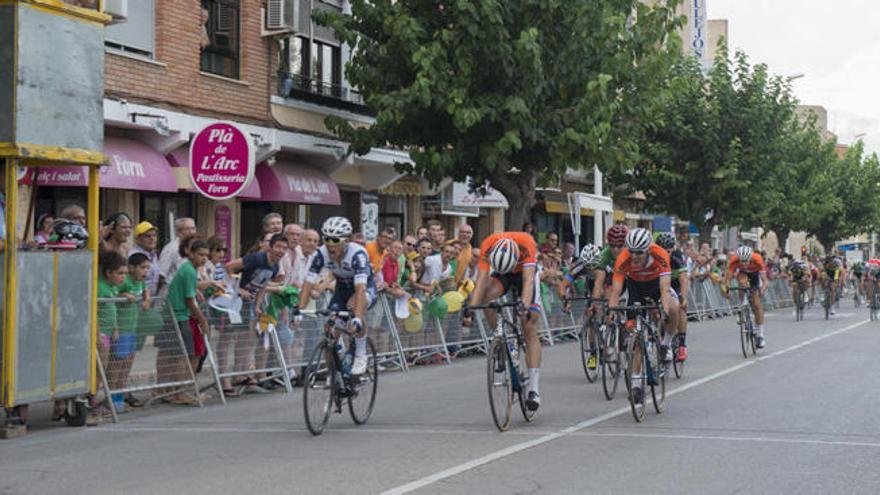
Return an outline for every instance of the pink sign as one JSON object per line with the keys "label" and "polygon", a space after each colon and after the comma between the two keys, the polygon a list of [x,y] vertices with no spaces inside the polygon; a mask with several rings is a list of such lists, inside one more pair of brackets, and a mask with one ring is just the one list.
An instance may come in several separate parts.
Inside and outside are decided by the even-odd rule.
{"label": "pink sign", "polygon": [[250,135],[232,122],[217,122],[204,128],[193,138],[190,148],[190,175],[196,190],[210,199],[221,200],[232,198],[243,192],[253,179],[255,164],[255,151]]}
{"label": "pink sign", "polygon": [[230,208],[224,205],[216,208],[215,211],[215,221],[214,223],[215,235],[223,239],[226,247],[227,247],[227,251],[223,259],[224,263],[229,261],[230,252],[232,244],[232,214]]}

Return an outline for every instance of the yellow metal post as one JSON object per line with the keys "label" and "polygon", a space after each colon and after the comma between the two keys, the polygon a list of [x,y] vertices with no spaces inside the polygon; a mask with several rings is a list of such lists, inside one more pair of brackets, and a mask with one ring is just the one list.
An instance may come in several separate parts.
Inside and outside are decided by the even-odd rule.
{"label": "yellow metal post", "polygon": [[16,318],[17,296],[16,252],[18,247],[17,234],[17,209],[18,198],[17,159],[7,157],[5,171],[6,225],[6,237],[4,245],[5,256],[4,260],[5,264],[3,329],[3,389],[2,400],[4,406],[10,408],[14,406],[15,378]]}
{"label": "yellow metal post", "polygon": [[89,362],[90,378],[89,383],[90,393],[96,394],[97,379],[96,374],[97,360],[96,356],[98,336],[97,311],[97,289],[99,273],[99,246],[100,240],[99,231],[99,166],[89,166],[88,199],[87,228],[89,233],[88,248],[91,252],[93,261],[92,272],[92,284],[90,298],[91,342]]}

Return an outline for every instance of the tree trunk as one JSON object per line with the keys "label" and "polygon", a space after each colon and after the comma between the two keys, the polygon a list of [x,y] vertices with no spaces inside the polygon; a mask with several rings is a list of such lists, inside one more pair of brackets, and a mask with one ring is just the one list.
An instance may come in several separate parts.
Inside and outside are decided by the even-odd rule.
{"label": "tree trunk", "polygon": [[702,224],[703,225],[698,225],[700,244],[706,243],[711,246],[712,242],[711,236],[713,229],[715,225],[713,221],[709,220]]}
{"label": "tree trunk", "polygon": [[521,231],[526,222],[531,222],[531,211],[535,205],[537,174],[534,170],[527,170],[514,173],[509,172],[511,165],[499,167],[497,172],[491,179],[491,185],[505,196],[509,204],[506,214],[505,231]]}
{"label": "tree trunk", "polygon": [[777,228],[773,230],[777,237],[778,246],[784,253],[786,250],[786,243],[791,231],[790,229],[782,228]]}

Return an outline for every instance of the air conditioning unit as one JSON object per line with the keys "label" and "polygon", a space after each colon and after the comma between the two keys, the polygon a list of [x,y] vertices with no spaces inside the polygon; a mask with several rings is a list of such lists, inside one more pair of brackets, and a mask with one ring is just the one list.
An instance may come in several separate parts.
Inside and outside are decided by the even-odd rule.
{"label": "air conditioning unit", "polygon": [[299,15],[299,0],[268,0],[265,21],[266,31],[282,31],[291,32],[295,30],[297,26]]}
{"label": "air conditioning unit", "polygon": [[115,24],[125,22],[128,17],[128,0],[104,0],[104,13],[111,16],[112,18],[111,24]]}

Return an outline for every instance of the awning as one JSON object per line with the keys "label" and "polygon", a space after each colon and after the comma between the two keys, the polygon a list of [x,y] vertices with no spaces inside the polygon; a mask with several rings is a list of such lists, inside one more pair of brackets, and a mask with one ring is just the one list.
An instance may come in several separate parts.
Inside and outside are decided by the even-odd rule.
{"label": "awning", "polygon": [[[189,164],[189,146],[182,146],[171,153],[166,157],[173,168],[186,169],[187,173],[176,174],[178,187],[183,190],[190,192],[196,192],[188,172]],[[237,197],[243,199],[259,200],[261,197],[261,188],[255,177],[251,182]]]}
{"label": "awning", "polygon": [[[552,213],[569,214],[570,210],[568,204],[558,201],[545,201],[545,211],[548,213]],[[581,216],[594,216],[594,210],[587,208],[581,208],[580,210]]]}
{"label": "awning", "polygon": [[[99,184],[101,188],[124,189],[139,191],[176,192],[177,188],[175,177],[166,159],[157,151],[148,145],[140,142],[123,138],[106,137],[104,141],[104,153],[109,161],[109,165],[100,168]],[[87,167],[77,166],[41,167],[37,179],[37,186],[63,186],[88,187],[88,174]]]}
{"label": "awning", "polygon": [[257,166],[255,176],[261,188],[261,200],[294,203],[341,205],[341,197],[336,183],[326,174],[310,167],[279,160],[273,167],[263,162]]}

